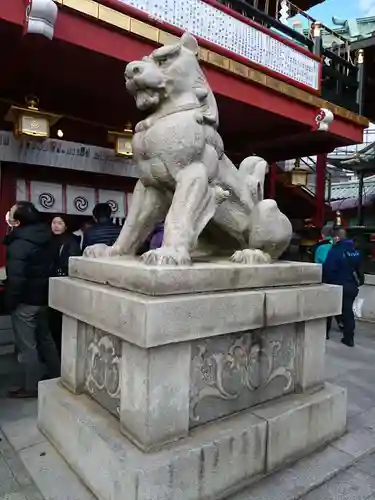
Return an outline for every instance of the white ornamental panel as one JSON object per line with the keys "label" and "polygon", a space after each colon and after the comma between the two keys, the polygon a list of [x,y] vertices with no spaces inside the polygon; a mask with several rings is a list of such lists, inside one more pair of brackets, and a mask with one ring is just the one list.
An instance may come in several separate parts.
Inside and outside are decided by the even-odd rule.
{"label": "white ornamental panel", "polygon": [[39,211],[44,212],[56,213],[63,212],[63,190],[62,185],[53,183],[42,182],[36,181],[31,181],[29,185],[30,195],[30,200],[36,207]]}
{"label": "white ornamental panel", "polygon": [[24,201],[28,201],[28,195],[27,190],[26,183],[24,179],[18,179],[17,182],[16,191],[17,189],[16,196],[16,200],[17,202]]}
{"label": "white ornamental panel", "polygon": [[119,0],[124,4],[137,8],[148,13],[150,18],[165,22],[187,31],[208,41],[241,56],[251,62],[256,63],[294,81],[316,90],[319,90],[319,72],[320,62],[297,48],[283,42],[280,38],[271,36],[255,26],[240,20],[201,0]]}
{"label": "white ornamental panel", "polygon": [[105,190],[99,189],[99,203],[108,203],[112,210],[112,216],[121,218],[125,217],[126,211],[126,197],[125,199],[126,194],[124,192],[113,190]]}
{"label": "white ornamental panel", "polygon": [[66,189],[66,210],[68,214],[77,215],[91,216],[94,207],[96,203],[96,198],[95,189],[86,187],[68,185]]}

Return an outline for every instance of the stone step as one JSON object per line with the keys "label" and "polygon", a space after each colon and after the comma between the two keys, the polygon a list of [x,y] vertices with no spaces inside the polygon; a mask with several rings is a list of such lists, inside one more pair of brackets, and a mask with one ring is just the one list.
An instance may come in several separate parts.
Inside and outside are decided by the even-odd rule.
{"label": "stone step", "polygon": [[[297,500],[356,463],[361,458],[375,451],[375,434],[371,432],[366,437],[363,435],[364,429],[359,428],[346,434],[343,438],[284,468],[262,479],[239,493],[221,500],[251,500],[255,498],[259,500]],[[2,430],[6,437],[18,454],[25,467],[45,500],[98,500],[87,489],[61,456],[38,430],[36,414],[3,423]],[[349,446],[349,442],[356,442],[356,452]]]}
{"label": "stone step", "polygon": [[20,419],[12,420],[2,424],[2,430],[21,460],[28,473],[31,477],[42,496],[46,500],[98,500],[84,485],[78,477],[67,464],[61,456],[39,431],[37,425],[36,415],[32,416],[28,416]]}

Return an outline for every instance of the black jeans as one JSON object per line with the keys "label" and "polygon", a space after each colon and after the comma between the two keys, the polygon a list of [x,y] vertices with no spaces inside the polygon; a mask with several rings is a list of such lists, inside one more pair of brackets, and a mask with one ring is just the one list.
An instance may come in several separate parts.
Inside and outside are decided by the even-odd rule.
{"label": "black jeans", "polygon": [[40,357],[44,362],[52,379],[60,376],[60,359],[49,329],[47,313],[47,307],[23,304],[19,304],[17,308],[11,313],[12,322],[15,335],[16,346],[18,361],[23,371],[24,383],[24,388],[29,391],[35,391],[39,382],[43,375],[44,369],[40,362]]}
{"label": "black jeans", "polygon": [[[347,342],[352,341],[354,337],[355,325],[355,319],[353,309],[353,304],[356,297],[358,293],[358,289],[343,289],[342,308],[342,315],[334,317],[339,325],[339,321],[343,326],[343,337]],[[329,317],[327,320],[327,337],[328,339],[333,317]]]}
{"label": "black jeans", "polygon": [[51,308],[49,308],[49,327],[54,341],[60,357],[61,357],[62,332],[62,314],[61,312]]}
{"label": "black jeans", "polygon": [[358,289],[345,289],[344,287],[343,294],[342,310],[343,332],[343,338],[347,341],[351,341],[354,339],[355,325],[355,319],[353,309],[353,304],[356,297],[358,293]]}

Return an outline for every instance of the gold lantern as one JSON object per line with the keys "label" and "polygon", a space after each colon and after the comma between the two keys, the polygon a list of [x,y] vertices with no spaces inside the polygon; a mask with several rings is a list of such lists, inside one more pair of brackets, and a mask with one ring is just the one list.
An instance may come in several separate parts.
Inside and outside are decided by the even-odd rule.
{"label": "gold lantern", "polygon": [[305,186],[307,185],[308,177],[308,171],[300,167],[300,160],[296,158],[294,168],[291,170],[290,175],[290,181],[292,185],[297,186]]}
{"label": "gold lantern", "polygon": [[341,227],[343,225],[341,213],[340,211],[336,211],[335,216],[334,226],[337,227]]}
{"label": "gold lantern", "polygon": [[28,108],[13,106],[12,105],[5,117],[6,121],[11,121],[14,125],[14,133],[17,138],[23,137],[44,140],[50,136],[50,127],[56,123],[61,117],[57,115],[40,111],[38,107],[38,98],[31,98],[26,100]]}
{"label": "gold lantern", "polygon": [[120,156],[124,156],[130,159],[133,155],[132,142],[133,132],[131,123],[128,123],[125,128],[123,132],[119,132],[113,131],[108,134],[109,141],[115,144],[115,151],[116,155]]}

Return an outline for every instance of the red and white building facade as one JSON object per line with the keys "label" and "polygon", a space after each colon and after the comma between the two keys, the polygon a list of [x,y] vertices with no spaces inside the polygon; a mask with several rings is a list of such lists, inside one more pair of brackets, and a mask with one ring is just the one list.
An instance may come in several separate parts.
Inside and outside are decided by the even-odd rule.
{"label": "red and white building facade", "polygon": [[[2,71],[0,84],[0,238],[6,231],[4,214],[16,200],[30,200],[43,212],[50,214],[63,212],[75,216],[91,215],[93,206],[100,201],[109,202],[113,209],[113,216],[120,224],[125,218],[138,172],[132,161],[117,156],[107,139],[109,130],[122,130],[129,121],[134,125],[141,118],[124,86],[123,72],[127,62],[143,57],[161,44],[170,42],[187,29],[198,38],[203,69],[217,98],[221,121],[220,129],[228,154],[235,162],[252,153],[263,155],[270,163],[310,155],[323,156],[337,147],[361,142],[363,131],[368,122],[354,113],[326,102],[320,97],[322,64],[321,58],[290,40],[213,0],[11,0],[0,3],[0,45],[8,48],[0,56]],[[24,105],[24,97],[31,94],[37,95],[42,109],[62,117],[52,129],[50,138],[42,142],[27,141],[14,137],[11,125],[3,119],[11,105]],[[270,169],[271,196],[275,189],[275,169]],[[64,132],[63,140],[58,138],[57,128]],[[324,161],[320,161],[320,168],[324,171]]]}

